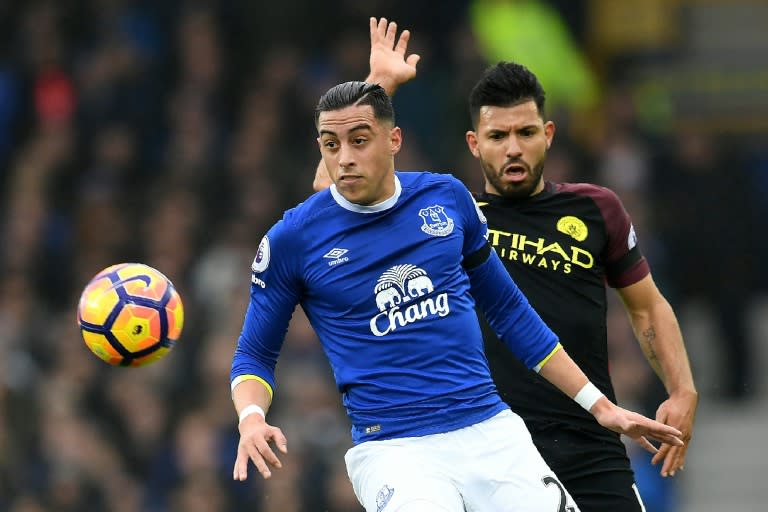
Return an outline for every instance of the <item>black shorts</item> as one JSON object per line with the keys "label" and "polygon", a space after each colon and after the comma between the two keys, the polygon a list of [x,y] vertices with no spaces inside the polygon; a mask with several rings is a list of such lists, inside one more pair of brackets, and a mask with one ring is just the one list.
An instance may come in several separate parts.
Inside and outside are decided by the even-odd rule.
{"label": "black shorts", "polygon": [[545,428],[530,428],[534,442],[545,460],[572,496],[582,512],[642,512],[644,509],[635,484],[634,475],[623,444],[617,437],[561,427],[550,426]]}

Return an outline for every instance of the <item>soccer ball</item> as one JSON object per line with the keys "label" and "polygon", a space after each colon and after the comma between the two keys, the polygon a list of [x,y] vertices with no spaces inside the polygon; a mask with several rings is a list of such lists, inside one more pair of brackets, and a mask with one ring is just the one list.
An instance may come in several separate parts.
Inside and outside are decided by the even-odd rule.
{"label": "soccer ball", "polygon": [[184,316],[183,305],[178,293],[169,279],[156,269],[140,263],[123,263],[108,267],[95,275],[82,292],[78,307],[78,323],[84,342],[93,353],[108,364],[116,366],[144,366],[161,358],[173,348],[182,331]]}

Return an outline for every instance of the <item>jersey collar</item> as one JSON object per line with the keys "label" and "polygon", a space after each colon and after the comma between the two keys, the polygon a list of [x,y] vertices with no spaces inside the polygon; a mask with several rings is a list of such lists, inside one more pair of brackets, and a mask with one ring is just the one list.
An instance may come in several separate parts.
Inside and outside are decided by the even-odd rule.
{"label": "jersey collar", "polygon": [[521,198],[508,198],[494,194],[489,193],[484,191],[480,194],[476,196],[479,200],[504,205],[520,205],[535,202],[546,198],[552,195],[556,192],[556,187],[555,183],[545,180],[543,189],[535,195]]}
{"label": "jersey collar", "polygon": [[401,194],[402,189],[400,181],[397,175],[394,175],[395,185],[395,190],[392,196],[385,200],[374,205],[361,205],[353,203],[345,199],[338,191],[335,184],[330,185],[330,191],[337,204],[343,208],[350,211],[360,213],[371,213],[380,212],[388,209],[396,204]]}

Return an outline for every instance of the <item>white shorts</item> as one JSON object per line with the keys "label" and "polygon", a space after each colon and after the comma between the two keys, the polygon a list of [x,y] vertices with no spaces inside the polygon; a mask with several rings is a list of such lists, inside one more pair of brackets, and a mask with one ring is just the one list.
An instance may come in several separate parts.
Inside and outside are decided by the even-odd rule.
{"label": "white shorts", "polygon": [[507,410],[485,421],[456,431],[419,437],[364,442],[348,450],[345,457],[348,474],[357,497],[367,512],[575,512],[579,510],[570,496],[537,451],[523,422],[515,413]]}

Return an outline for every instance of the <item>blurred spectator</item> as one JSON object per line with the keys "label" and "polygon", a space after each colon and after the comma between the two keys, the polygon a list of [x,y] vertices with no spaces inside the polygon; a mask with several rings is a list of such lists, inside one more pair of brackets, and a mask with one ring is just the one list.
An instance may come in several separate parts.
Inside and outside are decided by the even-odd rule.
{"label": "blurred spectator", "polygon": [[573,109],[587,109],[595,106],[598,96],[598,84],[594,73],[560,13],[545,1],[537,0],[475,0],[470,10],[470,18],[475,36],[490,65],[500,61],[516,61],[528,67],[538,76],[548,94],[548,103],[552,112],[560,108]]}
{"label": "blurred spectator", "polygon": [[738,151],[729,151],[706,133],[698,130],[685,130],[677,133],[668,150],[658,162],[655,186],[659,220],[658,227],[670,256],[667,265],[674,280],[678,302],[704,300],[717,330],[713,337],[721,342],[717,348],[717,359],[722,362],[714,388],[723,399],[737,401],[753,396],[757,388],[757,374],[755,350],[748,323],[748,313],[756,292],[752,283],[758,274],[758,243],[753,222],[758,201],[749,199],[752,192],[744,159],[737,157]]}

